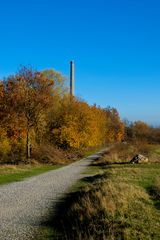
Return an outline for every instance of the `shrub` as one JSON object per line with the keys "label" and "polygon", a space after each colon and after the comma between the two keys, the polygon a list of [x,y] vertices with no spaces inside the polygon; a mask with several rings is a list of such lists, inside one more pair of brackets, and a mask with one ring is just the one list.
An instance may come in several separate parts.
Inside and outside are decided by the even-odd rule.
{"label": "shrub", "polygon": [[10,153],[11,149],[11,145],[8,139],[7,138],[3,138],[2,140],[1,138],[0,145],[0,163],[5,163],[6,162],[8,158],[8,154]]}
{"label": "shrub", "polygon": [[60,150],[52,145],[42,145],[42,144],[34,147],[32,153],[32,158],[41,163],[48,164],[64,164],[66,162],[65,153],[61,150]]}
{"label": "shrub", "polygon": [[25,160],[25,143],[22,139],[18,141],[16,140],[10,139],[6,137],[2,137],[0,141],[0,162],[1,164],[5,163],[10,164],[18,164],[20,162],[24,162]]}

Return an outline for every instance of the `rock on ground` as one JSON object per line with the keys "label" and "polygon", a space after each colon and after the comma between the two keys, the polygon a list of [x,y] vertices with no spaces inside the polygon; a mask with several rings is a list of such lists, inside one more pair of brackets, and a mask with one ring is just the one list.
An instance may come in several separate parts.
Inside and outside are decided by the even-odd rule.
{"label": "rock on ground", "polygon": [[140,154],[137,154],[137,155],[133,157],[133,159],[129,162],[134,163],[148,163],[149,159],[146,157]]}

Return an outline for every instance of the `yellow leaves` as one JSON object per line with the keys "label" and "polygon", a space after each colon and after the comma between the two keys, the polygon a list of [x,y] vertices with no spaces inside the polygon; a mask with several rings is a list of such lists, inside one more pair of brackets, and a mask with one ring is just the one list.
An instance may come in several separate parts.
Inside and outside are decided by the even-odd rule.
{"label": "yellow leaves", "polygon": [[9,140],[6,138],[1,141],[0,142],[0,153],[4,154],[4,155],[9,153],[11,150],[11,146]]}
{"label": "yellow leaves", "polygon": [[66,149],[69,148],[79,148],[80,146],[80,137],[78,133],[79,132],[76,132],[73,126],[63,126],[57,129],[54,129],[52,132],[56,141],[57,144]]}
{"label": "yellow leaves", "polygon": [[6,135],[5,131],[1,129],[0,134],[1,132],[0,139],[0,154],[4,154],[3,155],[7,154],[11,151],[11,147],[9,139],[6,137]]}
{"label": "yellow leaves", "polygon": [[[57,121],[56,127],[52,129],[52,138],[57,145],[63,148],[72,148],[76,149],[85,147],[89,147],[100,146],[106,142],[110,142],[121,141],[123,138],[124,131],[123,124],[121,124],[118,113],[116,110],[107,113],[102,109],[95,106],[90,106],[86,103],[82,101],[78,101],[78,100],[74,98],[71,100],[65,97],[62,102],[58,115],[58,119],[53,119],[53,123]],[[114,116],[114,124],[112,122]]]}
{"label": "yellow leaves", "polygon": [[123,140],[124,138],[125,128],[123,123],[121,122],[120,122],[118,127],[117,138],[118,143],[119,142]]}
{"label": "yellow leaves", "polygon": [[107,142],[112,143],[115,141],[115,133],[113,129],[109,129],[107,132],[106,137]]}
{"label": "yellow leaves", "polygon": [[63,76],[53,70],[48,70],[41,72],[36,72],[31,69],[28,69],[24,67],[17,74],[7,78],[5,82],[0,83],[0,116],[1,120],[0,125],[6,131],[4,134],[5,140],[2,144],[8,152],[10,146],[21,144],[24,139],[29,147],[28,140],[29,138],[31,144],[37,143],[37,144],[49,142],[65,149],[75,149],[98,146],[109,142],[122,141],[124,134],[124,127],[120,120],[117,110],[113,108],[103,109],[94,105],[95,106],[90,106],[85,102],[74,97],[71,98],[69,94],[66,93],[66,89],[64,84],[65,80]]}
{"label": "yellow leaves", "polygon": [[105,108],[106,120],[107,118],[106,127],[106,141],[110,143],[117,142],[119,142],[123,140],[124,138],[124,125],[121,121],[118,113],[116,109],[114,108],[107,108],[106,110]]}
{"label": "yellow leaves", "polygon": [[145,135],[149,132],[150,128],[149,125],[148,125],[145,123],[141,121],[136,121],[133,125],[133,130],[135,133],[137,135],[142,134],[140,135]]}

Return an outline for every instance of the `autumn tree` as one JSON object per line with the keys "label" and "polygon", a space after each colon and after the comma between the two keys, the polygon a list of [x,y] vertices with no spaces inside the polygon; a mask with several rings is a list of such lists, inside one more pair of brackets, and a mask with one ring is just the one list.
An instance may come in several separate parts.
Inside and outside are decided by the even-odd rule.
{"label": "autumn tree", "polygon": [[70,96],[65,96],[62,100],[58,110],[51,120],[48,124],[49,128],[48,134],[52,142],[62,148],[67,149],[78,149],[103,145],[107,142],[121,141],[123,139],[124,131],[123,123],[120,120],[118,113],[115,109],[108,109],[108,111],[96,106],[90,106],[85,102],[76,98],[70,98]]}
{"label": "autumn tree", "polygon": [[44,113],[48,108],[52,104],[53,104],[52,100],[54,81],[46,77],[43,73],[39,72],[24,67],[14,76],[12,76],[7,79],[7,93],[9,97],[10,102],[10,106],[13,105],[15,111],[18,115],[19,119],[21,116],[24,120],[24,126],[26,133],[26,154],[27,158],[30,158],[30,144],[31,146],[30,137],[31,130],[34,126],[36,128],[41,121],[44,121],[43,117]]}
{"label": "autumn tree", "polygon": [[18,153],[22,152],[22,149],[26,148],[26,154],[27,158],[31,158],[31,145],[39,147],[47,144],[68,150],[69,149],[73,151],[90,147],[102,146],[107,143],[111,143],[123,140],[124,136],[124,125],[121,120],[118,111],[114,108],[109,108],[103,109],[95,105],[91,106],[84,101],[73,96],[71,97],[68,92],[65,83],[65,78],[59,73],[53,70],[46,70],[41,72],[32,70],[31,68],[22,67],[18,73],[0,82],[0,116],[1,120],[0,125],[1,136],[0,137],[0,153],[13,153],[18,147]]}
{"label": "autumn tree", "polygon": [[52,90],[52,91],[54,98],[57,97],[61,96],[61,97],[65,95],[68,91],[68,90],[65,83],[66,82],[66,78],[59,72],[58,72],[53,69],[48,69],[46,70],[45,70],[41,72],[43,75],[44,76],[48,79],[54,82],[54,86]]}
{"label": "autumn tree", "polygon": [[142,121],[137,121],[133,123],[132,128],[133,134],[135,138],[140,138],[141,140],[147,138],[147,137],[149,133],[150,129],[149,125],[145,123]]}
{"label": "autumn tree", "polygon": [[71,99],[69,95],[62,98],[60,108],[59,106],[59,111],[54,116],[49,124],[49,131],[51,134],[51,141],[60,147],[64,148],[65,149],[69,148],[74,149],[78,149],[87,146],[92,145],[93,139],[92,137],[94,132],[93,128],[91,132],[92,125],[91,127],[91,122],[94,119],[92,114],[91,113],[91,109],[88,105],[88,104],[75,98]]}
{"label": "autumn tree", "polygon": [[121,120],[118,112],[117,109],[108,107],[108,108],[105,109],[106,119],[106,141],[110,143],[117,142],[119,142],[123,140],[124,139],[125,129],[124,124]]}

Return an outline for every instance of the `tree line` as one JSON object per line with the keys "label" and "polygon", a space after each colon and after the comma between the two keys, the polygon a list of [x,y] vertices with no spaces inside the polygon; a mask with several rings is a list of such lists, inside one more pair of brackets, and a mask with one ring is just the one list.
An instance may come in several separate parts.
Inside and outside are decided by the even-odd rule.
{"label": "tree line", "polygon": [[91,106],[84,101],[70,95],[66,86],[66,79],[58,72],[52,69],[43,71],[36,71],[31,68],[26,67],[22,67],[17,73],[6,78],[0,81],[0,163],[21,161],[32,158],[32,153],[37,146],[49,145],[64,151],[72,151],[105,145],[111,143],[121,141],[124,139],[124,124],[121,120],[118,111],[114,108],[107,107],[105,109],[95,105]]}
{"label": "tree line", "polygon": [[125,139],[128,141],[138,141],[145,142],[151,144],[159,144],[160,142],[160,126],[154,127],[156,126],[152,126],[142,121],[139,121],[131,122],[127,120],[124,121],[125,129]]}

